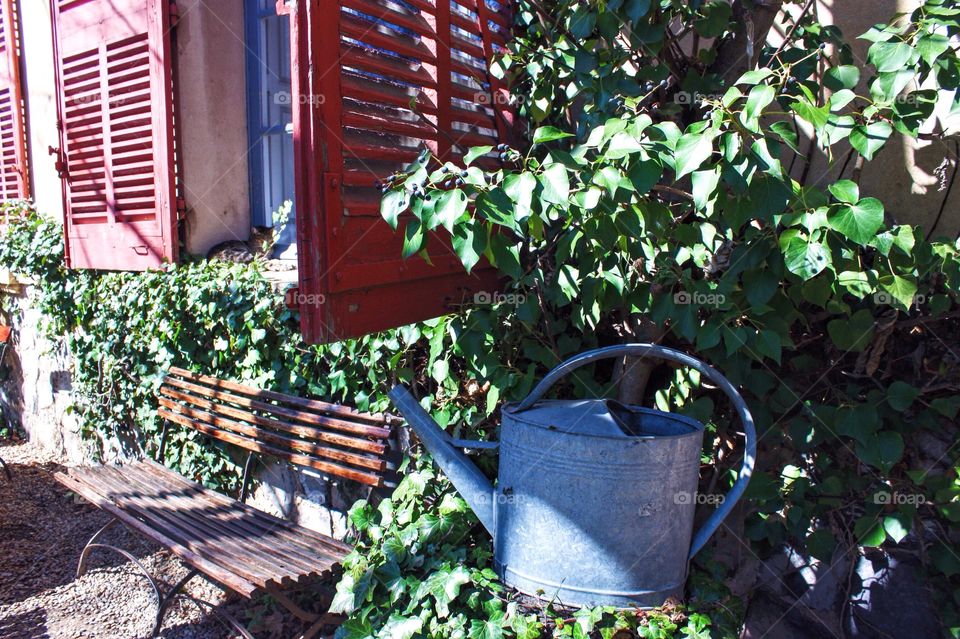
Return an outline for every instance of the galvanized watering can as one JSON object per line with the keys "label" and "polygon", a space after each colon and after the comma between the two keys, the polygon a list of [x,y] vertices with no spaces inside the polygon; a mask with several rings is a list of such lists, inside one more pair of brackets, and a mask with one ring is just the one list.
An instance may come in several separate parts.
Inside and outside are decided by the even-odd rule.
{"label": "galvanized watering can", "polygon": [[[406,389],[399,385],[390,392],[391,399],[493,537],[495,570],[503,581],[522,592],[576,606],[614,605],[650,607],[660,605],[669,597],[682,597],[689,561],[717,529],[746,488],[755,462],[756,438],[753,420],[742,398],[730,382],[711,366],[676,350],[649,344],[633,344],[596,349],[572,358],[551,371],[523,402],[503,408],[500,443],[455,441],[436,424]],[[671,361],[695,369],[729,396],[742,422],[747,446],[737,481],[699,531],[693,536],[703,424],[681,415],[623,404],[612,400],[540,400],[554,383],[580,366],[612,356],[649,357]],[[461,450],[499,447],[499,478],[495,487]]]}

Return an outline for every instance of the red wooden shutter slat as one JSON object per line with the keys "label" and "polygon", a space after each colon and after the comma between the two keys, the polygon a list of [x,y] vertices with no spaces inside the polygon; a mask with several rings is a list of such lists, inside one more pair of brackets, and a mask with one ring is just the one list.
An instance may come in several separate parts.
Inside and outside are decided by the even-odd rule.
{"label": "red wooden shutter slat", "polygon": [[26,131],[20,67],[21,39],[16,1],[12,0],[0,0],[0,200],[30,197],[28,160],[26,149]]}
{"label": "red wooden shutter slat", "polygon": [[62,172],[64,183],[65,223],[68,263],[72,268],[142,271],[176,261],[178,248],[174,158],[170,0],[51,0],[58,77]]}
{"label": "red wooden shutter slat", "polygon": [[[297,3],[292,13],[292,58],[294,62],[294,142],[296,153],[298,232],[300,279],[297,299],[305,339],[312,342],[335,341],[440,315],[472,300],[474,291],[493,291],[498,284],[494,270],[483,266],[466,275],[444,232],[430,237],[430,264],[418,257],[401,260],[402,232],[394,232],[379,218],[379,181],[416,158],[424,147],[443,159],[457,161],[470,146],[509,142],[514,120],[502,85],[488,73],[489,62],[508,37],[506,4],[480,0],[409,0],[401,4],[377,0],[311,0]],[[481,158],[477,164],[496,167],[496,159]]]}

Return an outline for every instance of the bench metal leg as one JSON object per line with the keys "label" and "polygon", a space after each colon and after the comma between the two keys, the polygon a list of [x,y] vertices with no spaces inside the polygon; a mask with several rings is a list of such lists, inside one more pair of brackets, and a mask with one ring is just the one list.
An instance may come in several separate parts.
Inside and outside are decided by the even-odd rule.
{"label": "bench metal leg", "polygon": [[93,535],[87,543],[81,553],[76,573],[76,578],[80,578],[85,574],[87,566],[87,560],[92,548],[95,546],[102,535],[120,520],[113,518]]}
{"label": "bench metal leg", "polygon": [[[171,593],[171,600],[177,596],[190,600],[200,607],[208,610],[215,616],[227,624],[242,637],[245,639],[256,639],[249,632],[244,625],[237,620],[234,616],[215,605],[203,600],[185,593],[181,592],[174,595]],[[156,638],[160,628],[159,624],[154,630],[152,637]],[[188,578],[181,581],[185,584]]]}
{"label": "bench metal leg", "polygon": [[199,574],[199,570],[191,569],[185,576],[172,587],[162,599],[159,604],[154,628],[151,637],[157,637],[161,630],[163,618],[168,608],[175,598],[190,580]]}
{"label": "bench metal leg", "polygon": [[88,548],[102,548],[112,550],[122,555],[134,564],[140,570],[150,583],[155,593],[159,605],[161,601],[161,595],[159,585],[137,558],[129,552],[121,548],[105,544],[96,543],[94,544],[88,544]]}

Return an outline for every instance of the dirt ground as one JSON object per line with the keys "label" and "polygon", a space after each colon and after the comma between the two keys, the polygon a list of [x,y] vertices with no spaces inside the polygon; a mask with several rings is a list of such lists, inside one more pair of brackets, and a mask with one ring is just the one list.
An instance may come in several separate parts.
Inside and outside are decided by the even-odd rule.
{"label": "dirt ground", "polygon": [[[74,578],[80,552],[91,536],[110,520],[110,516],[70,493],[52,477],[60,467],[56,459],[30,443],[0,442],[0,456],[11,469],[12,482],[0,472],[0,636],[4,639],[71,638],[136,639],[150,637],[158,604],[149,582],[131,561],[106,549],[92,552],[89,571],[81,578]],[[187,585],[188,595],[222,606],[259,638],[291,636],[300,628],[296,620],[263,601],[249,602],[198,576]],[[112,527],[102,538],[103,543],[121,547],[136,556],[150,574],[161,583],[164,591],[189,571],[174,555],[120,525]],[[160,636],[166,639],[224,639],[237,636],[223,621],[189,600],[178,599],[167,613]]]}

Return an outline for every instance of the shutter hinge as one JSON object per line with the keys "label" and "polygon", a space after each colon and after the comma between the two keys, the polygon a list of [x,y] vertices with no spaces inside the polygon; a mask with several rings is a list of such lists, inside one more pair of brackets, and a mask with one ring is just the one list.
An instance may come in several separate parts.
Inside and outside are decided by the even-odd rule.
{"label": "shutter hinge", "polygon": [[291,15],[295,9],[295,4],[296,0],[276,0],[275,10],[278,16]]}
{"label": "shutter hinge", "polygon": [[171,0],[169,4],[170,19],[171,27],[175,27],[178,25],[180,18],[180,14],[178,5],[176,0]]}

